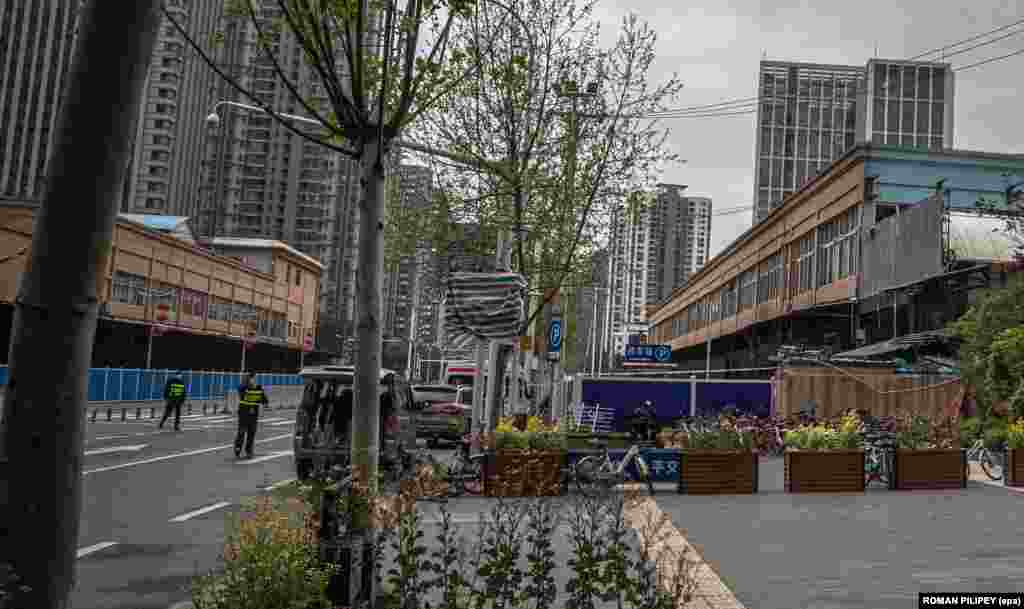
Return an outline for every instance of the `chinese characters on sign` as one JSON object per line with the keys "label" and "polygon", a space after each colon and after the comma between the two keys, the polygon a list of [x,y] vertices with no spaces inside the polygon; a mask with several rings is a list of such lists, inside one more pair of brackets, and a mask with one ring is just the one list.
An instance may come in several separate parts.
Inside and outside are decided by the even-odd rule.
{"label": "chinese characters on sign", "polygon": [[655,362],[662,363],[671,361],[671,348],[667,345],[657,345],[631,344],[626,346],[624,356],[625,361],[630,362]]}

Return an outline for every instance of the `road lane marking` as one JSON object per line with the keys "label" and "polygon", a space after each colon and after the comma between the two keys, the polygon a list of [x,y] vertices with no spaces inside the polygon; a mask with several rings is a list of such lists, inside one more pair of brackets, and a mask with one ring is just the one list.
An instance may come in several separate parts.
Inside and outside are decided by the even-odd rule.
{"label": "road lane marking", "polygon": [[972,479],[972,481],[1003,489],[1009,491],[1017,493],[1024,493],[1024,488],[1019,488],[1015,487],[1007,486],[1003,483],[994,481],[975,479]]}
{"label": "road lane marking", "polygon": [[194,517],[218,510],[231,505],[230,502],[219,502],[214,504],[186,513],[170,519],[170,522],[184,522]]}
{"label": "road lane marking", "polygon": [[148,447],[148,444],[144,444],[140,445],[120,446],[107,447],[83,452],[84,456],[88,456],[113,453],[122,452],[138,452]]}
{"label": "road lane marking", "polygon": [[101,441],[119,439],[123,439],[137,436],[142,434],[123,434],[125,435],[103,436],[97,437],[87,441]]}
{"label": "road lane marking", "polygon": [[289,425],[293,425],[295,422],[291,420],[287,420],[285,421],[280,421],[268,423],[270,425],[274,426]]}
{"label": "road lane marking", "polygon": [[290,484],[296,481],[293,477],[292,479],[288,479],[280,481],[268,486],[263,489],[265,491],[272,491],[281,488]]}
{"label": "road lane marking", "polygon": [[294,451],[281,451],[276,453],[269,455],[251,459],[247,459],[239,463],[246,465],[259,463],[287,456],[292,456]]}
{"label": "road lane marking", "polygon": [[88,555],[116,545],[118,544],[115,542],[108,541],[106,542],[101,542],[93,545],[78,549],[77,552],[77,558],[80,559]]}
{"label": "road lane marking", "polygon": [[[231,449],[234,447],[233,443],[167,455],[136,461],[87,470],[83,471],[83,475],[98,473],[164,461],[177,458],[192,456],[213,452],[226,449]],[[257,444],[261,444],[281,440],[287,438],[291,438],[293,434],[290,433],[254,441]]]}

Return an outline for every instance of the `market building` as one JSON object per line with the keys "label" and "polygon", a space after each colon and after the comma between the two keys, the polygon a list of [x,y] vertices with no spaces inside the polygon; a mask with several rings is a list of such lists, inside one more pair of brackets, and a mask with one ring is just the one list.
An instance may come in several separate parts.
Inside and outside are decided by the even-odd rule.
{"label": "market building", "polygon": [[[852,148],[717,255],[650,316],[650,342],[672,345],[673,361],[683,369],[716,370],[773,366],[773,357],[784,344],[822,347],[827,353],[840,353],[901,339],[920,344],[939,339],[941,328],[964,313],[975,297],[977,288],[1004,285],[1007,273],[1013,270],[1011,242],[992,230],[1001,228],[1008,199],[1020,197],[1024,178],[1024,156],[863,144]],[[997,211],[980,216],[977,204],[989,202]]]}
{"label": "market building", "polygon": [[[98,290],[101,303],[101,316],[96,335],[92,366],[138,368],[178,368],[201,370],[239,370],[244,352],[245,367],[270,372],[295,371],[299,366],[303,346],[315,341],[322,264],[277,240],[216,238],[204,249],[192,236],[187,217],[120,214],[116,222],[109,261]],[[0,200],[0,342],[9,343],[15,297],[29,256],[37,203],[29,201]],[[7,363],[6,349],[0,356],[0,364]]]}

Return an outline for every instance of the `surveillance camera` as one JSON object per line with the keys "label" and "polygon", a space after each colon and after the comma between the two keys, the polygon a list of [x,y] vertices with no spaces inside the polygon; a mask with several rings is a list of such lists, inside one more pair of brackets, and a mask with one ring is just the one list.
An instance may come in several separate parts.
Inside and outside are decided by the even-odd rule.
{"label": "surveillance camera", "polygon": [[205,120],[208,125],[212,127],[215,127],[219,125],[220,121],[219,115],[215,112],[208,114]]}

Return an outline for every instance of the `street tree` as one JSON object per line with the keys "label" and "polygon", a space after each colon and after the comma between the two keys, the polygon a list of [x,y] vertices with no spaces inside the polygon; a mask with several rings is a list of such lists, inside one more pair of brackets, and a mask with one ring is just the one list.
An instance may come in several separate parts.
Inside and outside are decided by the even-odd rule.
{"label": "street tree", "polygon": [[[317,134],[297,127],[255,91],[250,90],[230,75],[165,10],[165,15],[205,63],[247,100],[262,109],[286,130],[357,161],[360,167],[358,262],[356,281],[356,376],[354,383],[352,462],[355,476],[372,489],[376,486],[378,464],[379,412],[378,389],[382,344],[382,286],[384,266],[383,233],[385,220],[386,180],[394,151],[403,132],[465,77],[456,61],[453,68],[445,64],[452,54],[449,41],[453,26],[473,11],[473,2],[465,0],[230,0],[225,8],[229,23],[255,38],[255,52],[269,65],[293,102],[322,127]],[[301,78],[280,57],[281,38],[301,49],[307,77]],[[369,527],[369,511],[363,510],[354,517],[353,530],[364,531]],[[230,36],[220,35],[217,40],[230,43]],[[247,35],[238,37],[245,44]]]}
{"label": "street tree", "polygon": [[[449,210],[482,226],[481,240],[500,252],[499,266],[521,272],[528,280],[530,298],[524,332],[563,286],[585,284],[589,271],[587,261],[606,234],[612,212],[630,193],[651,188],[665,165],[680,160],[666,148],[668,132],[657,120],[683,87],[675,74],[655,84],[651,73],[657,39],[653,29],[633,15],[625,17],[612,46],[602,48],[599,25],[593,14],[596,1],[512,0],[507,6],[519,17],[509,23],[495,6],[485,5],[453,28],[454,64],[475,76],[453,86],[439,104],[426,113],[413,136],[479,161],[473,166],[449,164],[443,159],[432,160]],[[501,387],[506,351],[491,350],[491,387]],[[500,392],[490,391],[490,412],[496,412]]]}
{"label": "street tree", "polygon": [[89,370],[99,315],[100,293],[109,262],[116,214],[129,157],[147,69],[158,32],[160,12],[157,0],[121,3],[92,0],[79,7],[72,62],[53,139],[54,152],[49,160],[45,193],[35,223],[28,263],[16,297],[9,355],[9,374],[0,434],[0,569],[9,564],[27,589],[4,590],[6,581],[0,584],[0,605],[38,609],[67,609],[74,586],[82,495],[84,417]]}

